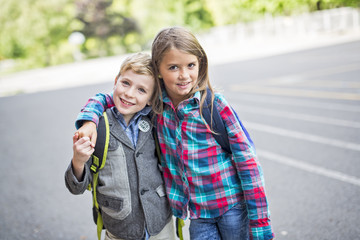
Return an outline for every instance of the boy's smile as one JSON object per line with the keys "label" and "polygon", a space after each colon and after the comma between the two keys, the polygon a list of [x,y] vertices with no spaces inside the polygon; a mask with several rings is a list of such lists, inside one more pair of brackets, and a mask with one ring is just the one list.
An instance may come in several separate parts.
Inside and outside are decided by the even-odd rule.
{"label": "boy's smile", "polygon": [[136,105],[132,103],[125,100],[121,98],[122,99],[120,99],[122,103],[123,103],[125,107],[128,106]]}
{"label": "boy's smile", "polygon": [[117,109],[123,116],[127,125],[135,114],[143,109],[149,103],[154,90],[155,82],[153,77],[149,75],[138,74],[131,70],[127,70],[116,79],[115,81],[113,97],[114,103]]}

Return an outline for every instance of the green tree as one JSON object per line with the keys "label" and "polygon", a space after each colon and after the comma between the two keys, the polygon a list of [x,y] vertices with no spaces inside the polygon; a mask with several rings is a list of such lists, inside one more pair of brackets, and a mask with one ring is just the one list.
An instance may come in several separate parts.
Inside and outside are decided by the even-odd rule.
{"label": "green tree", "polygon": [[[61,62],[58,57],[63,54],[63,50],[62,46],[66,41],[69,34],[69,27],[73,18],[71,9],[68,0],[49,0],[45,1],[33,0],[26,0],[12,1],[0,0],[1,7],[0,10],[0,27],[1,31],[0,52],[0,59],[18,59],[26,67],[32,67],[47,66]],[[67,60],[70,61],[70,52],[64,54],[68,56]]]}
{"label": "green tree", "polygon": [[[127,35],[134,34],[138,34],[140,31],[135,20],[127,16],[121,10],[126,11],[126,5],[121,9],[117,9],[112,6],[113,2],[112,0],[76,0],[76,7],[77,13],[76,18],[82,23],[82,27],[77,30],[83,33],[88,41],[92,41],[89,46],[85,43],[83,50],[89,52],[89,50],[98,50],[92,54],[101,55],[110,55],[114,54],[113,50],[114,44],[123,45],[126,51],[131,51],[130,43],[126,41]],[[90,47],[94,48],[94,42],[98,49],[89,49]]]}
{"label": "green tree", "polygon": [[213,18],[211,13],[208,9],[205,0],[185,0],[184,3],[185,14],[184,19],[185,17],[184,22],[186,26],[190,26],[191,28],[196,30],[207,29],[214,26],[214,23]]}

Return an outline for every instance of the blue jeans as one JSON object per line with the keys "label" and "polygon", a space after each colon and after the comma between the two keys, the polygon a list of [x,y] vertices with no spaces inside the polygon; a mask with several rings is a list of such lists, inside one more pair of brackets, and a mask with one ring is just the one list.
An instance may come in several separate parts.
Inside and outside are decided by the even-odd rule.
{"label": "blue jeans", "polygon": [[224,214],[221,216],[215,218],[205,219],[204,218],[196,219],[191,220],[189,229],[190,235],[191,240],[249,240],[249,220],[246,206],[247,205],[243,202],[236,205]]}

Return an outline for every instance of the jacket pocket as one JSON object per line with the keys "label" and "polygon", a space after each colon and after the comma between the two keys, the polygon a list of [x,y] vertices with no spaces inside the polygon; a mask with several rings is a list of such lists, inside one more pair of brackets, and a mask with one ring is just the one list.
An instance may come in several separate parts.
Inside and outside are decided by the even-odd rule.
{"label": "jacket pocket", "polygon": [[123,199],[107,196],[98,192],[97,193],[97,199],[98,203],[101,207],[105,207],[118,212],[122,210],[123,206]]}
{"label": "jacket pocket", "polygon": [[[108,151],[107,157],[107,161],[104,167],[100,172],[99,177],[99,183],[98,192],[104,196],[99,202],[102,208],[102,211],[108,215],[112,218],[118,220],[122,220],[126,218],[132,211],[131,200],[131,195],[130,186],[127,167],[126,156],[120,144],[115,151]],[[110,146],[114,148],[114,145]]]}
{"label": "jacket pocket", "polygon": [[104,195],[98,192],[97,198],[101,211],[105,213],[112,218],[118,220],[124,220],[131,212],[131,205],[127,204],[124,204],[124,199],[120,198],[112,197]]}

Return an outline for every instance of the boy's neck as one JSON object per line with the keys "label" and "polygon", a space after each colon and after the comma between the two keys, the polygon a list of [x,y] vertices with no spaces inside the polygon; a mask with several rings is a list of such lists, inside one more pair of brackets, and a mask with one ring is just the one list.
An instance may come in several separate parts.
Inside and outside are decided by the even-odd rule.
{"label": "boy's neck", "polygon": [[121,117],[123,121],[122,121],[125,126],[128,127],[132,120],[133,119],[140,113],[140,115],[143,111],[143,115],[146,115],[152,110],[147,108],[149,107],[147,106],[140,111],[130,115],[124,115],[121,113],[119,111],[115,106],[114,109],[114,113],[120,117]]}

